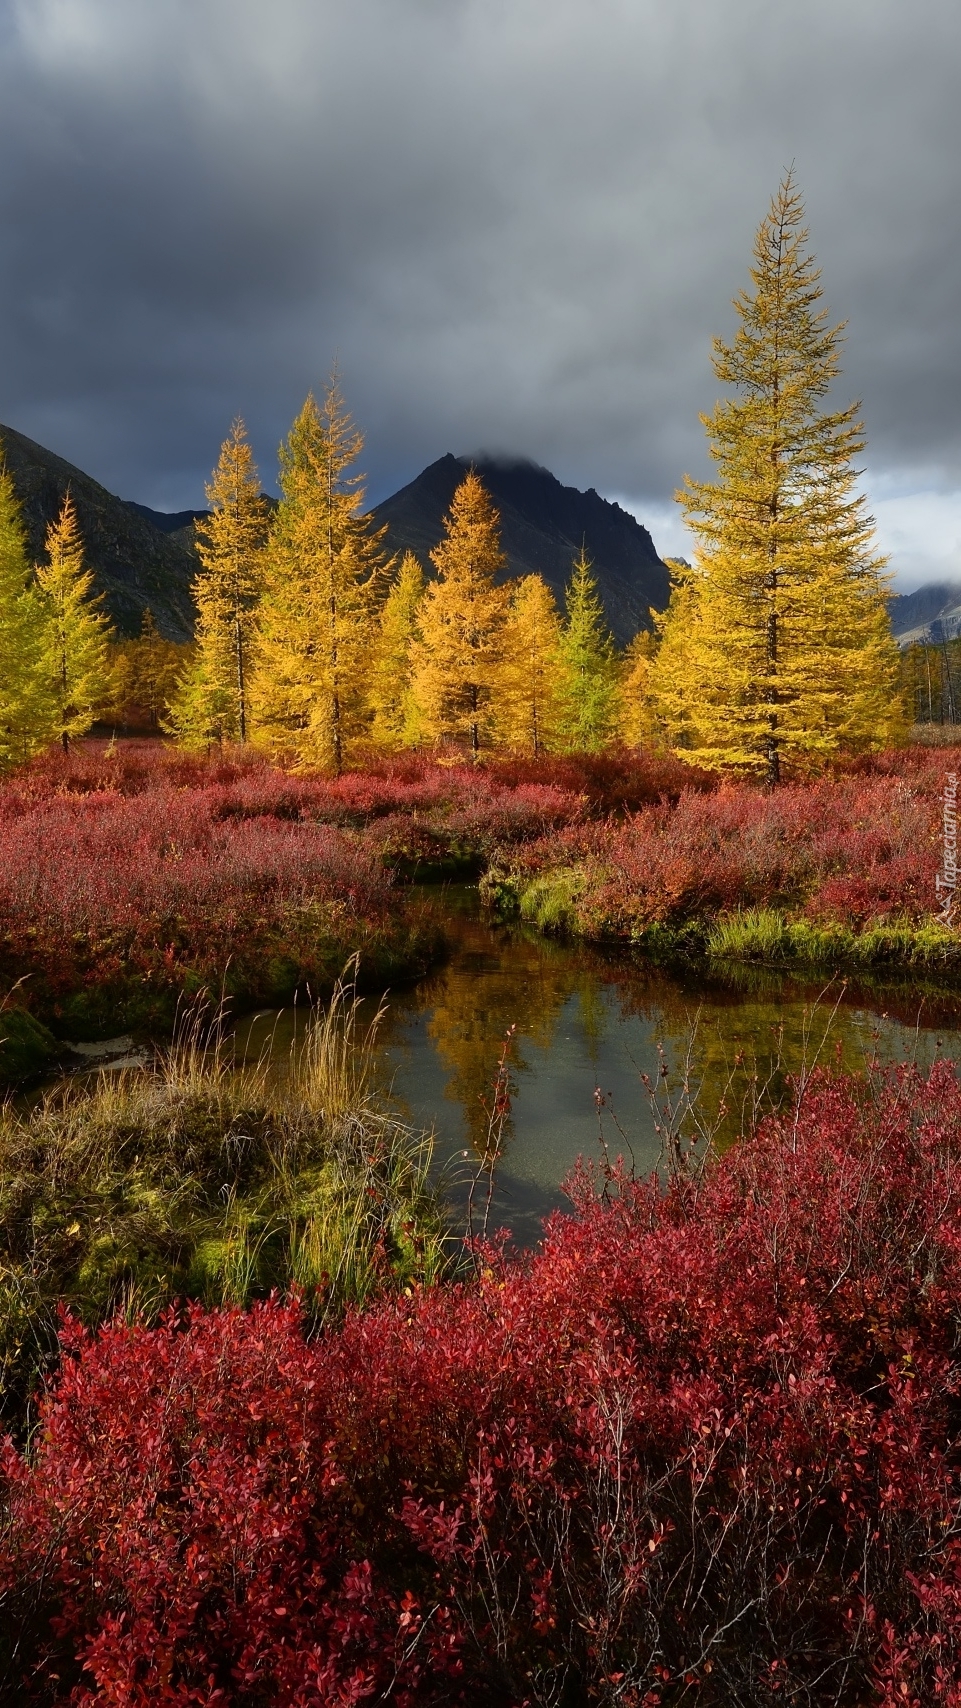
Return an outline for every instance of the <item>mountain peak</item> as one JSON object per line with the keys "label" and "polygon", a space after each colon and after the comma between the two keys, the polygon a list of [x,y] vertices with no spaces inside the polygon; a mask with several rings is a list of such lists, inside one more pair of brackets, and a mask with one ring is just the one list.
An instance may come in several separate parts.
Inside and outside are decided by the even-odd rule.
{"label": "mountain peak", "polygon": [[502,541],[511,577],[540,573],[561,604],[574,560],[583,545],[592,561],[608,621],[616,640],[623,646],[649,619],[649,611],[664,609],[670,594],[669,573],[657,553],[649,533],[634,517],[590,488],[586,492],[562,484],[552,472],[531,460],[513,455],[480,453],[458,458],[447,452],[402,489],[373,508],[373,521],[387,528],[387,545],[392,552],[412,551],[430,573],[430,552],[442,539],[444,519],[456,489],[471,465],[478,471],[500,514]]}

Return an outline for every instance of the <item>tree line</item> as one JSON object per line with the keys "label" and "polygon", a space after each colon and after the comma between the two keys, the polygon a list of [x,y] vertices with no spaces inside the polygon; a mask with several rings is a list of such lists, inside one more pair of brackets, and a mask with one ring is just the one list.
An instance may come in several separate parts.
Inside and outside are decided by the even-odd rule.
{"label": "tree line", "polygon": [[280,502],[272,510],[264,497],[242,422],[235,422],[207,491],[211,513],[196,525],[201,569],[193,590],[198,610],[195,654],[172,702],[167,726],[186,746],[203,746],[212,740],[249,741],[302,763],[338,770],[359,750],[451,746],[474,754],[499,747],[537,753],[601,748],[622,735],[625,672],[608,631],[589,562],[583,550],[573,564],[563,615],[538,574],[507,581],[496,510],[476,471],[469,471],[454,495],[440,543],[431,554],[433,576],[409,553],[392,563],[384,549],[384,535],[363,512],[363,486],[352,471],[362,443],[333,381],[320,405],[308,396],[280,453]]}
{"label": "tree line", "polygon": [[372,748],[508,749],[521,752],[596,751],[616,742],[667,747],[693,763],[777,782],[823,768],[838,755],[883,747],[904,738],[909,700],[923,697],[900,662],[886,607],[887,579],[854,465],[865,444],[857,406],[832,407],[843,326],[829,327],[794,178],[787,173],[755,238],[750,288],[734,299],[739,324],[732,342],[714,341],[715,374],[734,392],[703,417],[715,478],[686,481],[678,496],[696,547],[692,563],[673,560],[671,604],[618,655],[584,549],[573,562],[563,614],[540,575],[508,580],[495,507],[474,470],[457,489],[428,572],[410,553],[393,561],[365,508],[357,461],[363,443],[333,379],[320,405],[309,395],[280,451],[279,503],[265,498],[242,421],[234,422],[207,490],[210,513],[197,521],[196,640],[185,662],[150,627],[140,640],[107,647],[107,627],[93,597],[69,500],[47,539],[47,563],[28,575],[8,476],[0,489],[0,617],[6,656],[3,755],[24,752],[57,735],[66,745],[100,707],[136,694],[182,746],[248,741],[295,763],[337,771]]}

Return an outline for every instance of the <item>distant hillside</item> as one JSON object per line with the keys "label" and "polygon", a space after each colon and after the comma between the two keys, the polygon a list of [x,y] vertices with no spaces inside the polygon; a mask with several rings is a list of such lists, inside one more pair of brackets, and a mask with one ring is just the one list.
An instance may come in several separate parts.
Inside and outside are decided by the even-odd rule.
{"label": "distant hillside", "polygon": [[0,452],[12,477],[21,506],[33,560],[41,558],[47,524],[57,516],[68,488],[76,507],[87,559],[112,621],[122,634],[137,634],[144,609],[149,606],[162,633],[174,640],[189,639],[195,617],[189,590],[198,566],[190,544],[189,526],[195,512],[184,512],[169,516],[117,498],[76,467],[8,427],[0,426]]}
{"label": "distant hillside", "polygon": [[961,584],[941,583],[923,586],[910,595],[893,595],[888,602],[894,634],[903,647],[917,641],[953,639],[961,632]]}
{"label": "distant hillside", "polygon": [[591,489],[586,492],[562,485],[550,472],[528,461],[501,461],[487,458],[457,459],[450,453],[425,469],[415,480],[373,509],[374,521],[387,527],[387,542],[392,552],[411,550],[430,571],[429,552],[442,538],[443,522],[454,492],[472,461],[500,512],[503,544],[511,577],[537,572],[545,578],[561,604],[573,561],[583,542],[593,563],[609,624],[619,644],[624,645],[648,620],[648,609],[663,610],[669,598],[669,576],[646,529],[635,518]]}

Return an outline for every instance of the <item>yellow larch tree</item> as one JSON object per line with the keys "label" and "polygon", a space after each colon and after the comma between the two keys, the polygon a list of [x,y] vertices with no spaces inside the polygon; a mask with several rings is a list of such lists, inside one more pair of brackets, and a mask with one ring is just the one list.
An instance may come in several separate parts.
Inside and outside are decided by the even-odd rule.
{"label": "yellow larch tree", "polygon": [[68,492],[56,522],[49,524],[45,540],[46,563],[37,564],[36,575],[43,615],[42,671],[55,734],[67,751],[71,740],[88,732],[107,690],[110,623],[100,608],[101,598],[94,593],[94,574],[85,568],[82,543],[75,508]]}
{"label": "yellow larch tree", "polygon": [[555,747],[558,721],[557,688],[557,661],[561,622],[552,591],[540,575],[531,574],[513,584],[504,636],[504,645],[498,697],[498,737],[504,744],[516,751],[538,755]]}
{"label": "yellow larch tree", "polygon": [[170,641],[159,632],[152,611],[144,609],[139,636],[113,641],[108,648],[107,681],[104,700],[98,710],[98,720],[129,727],[159,729],[167,718],[181,682],[192,660],[193,649],[189,643]]}
{"label": "yellow larch tree", "polygon": [[380,611],[375,639],[369,698],[371,717],[371,738],[375,746],[389,750],[416,746],[420,736],[419,719],[413,692],[413,669],[414,649],[419,637],[419,615],[425,587],[424,569],[412,553],[406,552]]}
{"label": "yellow larch tree", "polygon": [[280,451],[281,501],[271,521],[266,556],[266,581],[260,614],[258,663],[255,687],[256,740],[273,751],[290,753],[300,765],[341,771],[351,744],[366,733],[369,676],[374,636],[373,609],[386,569],[383,547],[384,530],[375,530],[363,514],[363,477],[349,472],[364,443],[348,414],[334,376],[320,405],[309,395]]}
{"label": "yellow larch tree", "polygon": [[479,477],[472,468],[455,491],[440,544],[431,554],[438,578],[428,583],[421,608],[421,637],[414,648],[414,696],[427,740],[467,741],[475,759],[482,747],[491,746],[497,724],[497,695],[503,658],[509,590],[495,582],[507,564],[500,544],[499,515]]}
{"label": "yellow larch tree", "polygon": [[10,474],[0,465],[0,772],[22,763],[46,745],[55,733],[52,698],[42,671],[43,658],[44,614],[39,591],[33,581],[18,501]]}
{"label": "yellow larch tree", "polygon": [[268,509],[242,419],[236,419],[222,449],[206,493],[211,511],[195,523],[195,541],[201,568],[191,587],[198,615],[195,633],[195,649],[171,701],[168,727],[185,747],[202,747],[212,740],[246,742],[249,734],[250,681],[253,672],[258,604],[263,590],[264,556]]}
{"label": "yellow larch tree", "polygon": [[626,746],[633,748],[644,746],[659,745],[659,732],[653,694],[653,686],[657,648],[656,635],[650,630],[642,628],[628,645],[622,663],[620,683],[619,736]]}
{"label": "yellow larch tree", "polygon": [[841,751],[877,748],[900,736],[905,721],[898,691],[898,657],[885,606],[886,582],[853,461],[865,446],[857,405],[832,410],[824,404],[839,367],[840,328],[827,326],[818,271],[808,251],[802,201],[788,172],[756,236],[750,290],[734,299],[740,323],[732,344],[715,341],[715,372],[736,391],[704,419],[717,474],[711,482],[688,480],[678,496],[698,545],[692,568],[676,568],[676,589],[661,629],[655,691],[661,716],[677,751],[695,763],[763,777],[768,783],[815,770]]}

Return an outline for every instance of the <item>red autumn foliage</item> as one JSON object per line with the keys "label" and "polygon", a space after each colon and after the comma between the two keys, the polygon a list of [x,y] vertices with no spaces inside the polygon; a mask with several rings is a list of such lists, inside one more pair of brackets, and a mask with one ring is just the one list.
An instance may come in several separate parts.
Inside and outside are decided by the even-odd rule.
{"label": "red autumn foliage", "polygon": [[[895,919],[921,920],[934,906],[945,754],[916,749],[875,759],[834,778],[766,791],[691,775],[679,762],[634,754],[445,766],[415,755],[335,778],[293,775],[239,750],[207,762],[145,740],[111,748],[95,743],[42,756],[0,789],[0,977],[7,988],[27,973],[26,1001],[55,1016],[74,993],[94,993],[155,1023],[176,993],[202,985],[254,1000],[282,1000],[299,981],[318,990],[357,949],[375,979],[423,969],[432,954],[431,936],[391,890],[392,874],[419,875],[493,864],[524,880],[570,865],[579,869],[578,924],[587,935],[631,935],[652,922],[677,924],[745,906],[773,906],[854,928]],[[123,981],[140,993],[120,999]]]}
{"label": "red autumn foliage", "polygon": [[946,764],[944,755],[914,749],[894,767],[787,786],[771,793],[745,784],[727,784],[708,795],[686,791],[675,804],[661,803],[614,822],[576,825],[511,855],[510,868],[526,879],[565,865],[579,865],[583,878],[581,922],[590,933],[624,933],[653,921],[677,922],[740,907],[783,906],[814,918],[858,926],[895,917],[918,920],[935,907],[935,875],[941,856],[941,802]]}
{"label": "red autumn foliage", "polygon": [[374,929],[388,921],[389,877],[374,853],[332,826],[294,822],[270,814],[235,817],[224,812],[224,789],[156,789],[126,797],[109,790],[51,796],[16,814],[8,808],[0,820],[0,962],[9,982],[28,971],[47,1008],[79,987],[132,976],[149,986],[179,988],[187,971],[217,983],[231,959],[237,971],[248,968],[256,986],[257,964],[281,952],[290,941],[309,963],[310,937],[339,939],[349,954],[357,920]]}
{"label": "red autumn foliage", "polygon": [[961,1705],[961,1088],[951,1066],[938,1064],[927,1079],[907,1068],[883,1077],[812,1076],[793,1107],[696,1176],[638,1183],[617,1170],[573,1180],[574,1214],[552,1218],[539,1252],[523,1262],[487,1252],[474,1280],[378,1304],[319,1341],[303,1344],[290,1305],[191,1316],[153,1330],[117,1325],[92,1338],[69,1329],[66,1360],[29,1453],[6,1452],[6,1525],[0,1556],[8,1700],[100,1704],[451,1702],[510,1705],[584,1702],[627,1708],[802,1703],[827,1708]]}
{"label": "red autumn foliage", "polygon": [[475,800],[505,792],[550,789],[586,803],[594,814],[630,810],[663,799],[676,799],[685,789],[711,790],[717,787],[718,777],[668,755],[624,750],[594,754],[488,757],[479,766],[465,762],[443,763],[417,752],[368,755],[362,768],[337,779],[276,771],[264,757],[249,749],[231,748],[207,757],[185,754],[157,740],[131,740],[107,745],[94,739],[74,746],[66,756],[59,747],[36,758],[20,775],[19,785],[25,792],[45,794],[65,789],[81,791],[110,786],[126,794],[155,785],[159,774],[179,788],[273,776],[286,779],[294,799],[385,812],[430,808],[464,795]]}
{"label": "red autumn foliage", "polygon": [[577,818],[582,801],[548,784],[503,787],[469,769],[422,765],[397,776],[297,777],[243,754],[209,764],[149,742],[129,742],[113,750],[98,745],[42,756],[0,791],[0,975],[8,986],[27,973],[27,999],[50,1014],[75,991],[139,980],[146,991],[174,992],[203,983],[216,992],[229,967],[228,988],[260,1000],[304,979],[316,989],[358,948],[383,973],[419,967],[430,950],[392,891],[391,866],[403,859],[445,861],[451,854],[476,858]]}

